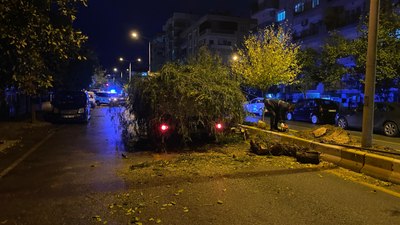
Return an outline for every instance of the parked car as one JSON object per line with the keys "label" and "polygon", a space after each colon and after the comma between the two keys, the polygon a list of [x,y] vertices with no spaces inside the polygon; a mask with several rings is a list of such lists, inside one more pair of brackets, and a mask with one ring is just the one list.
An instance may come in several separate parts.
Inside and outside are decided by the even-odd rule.
{"label": "parked car", "polygon": [[249,113],[255,114],[261,116],[263,116],[262,115],[264,111],[264,98],[258,97],[244,103],[244,110]]}
{"label": "parked car", "polygon": [[88,122],[91,116],[90,111],[90,106],[89,97],[87,93],[83,91],[61,91],[55,93],[54,97],[51,103],[53,108],[52,111],[53,118],[57,121],[67,121]]}
{"label": "parked car", "polygon": [[[374,120],[373,127],[374,131],[381,132],[387,136],[395,137],[399,135],[400,118],[400,104],[396,103],[385,103],[379,102],[374,104]],[[360,106],[352,110],[346,112],[342,112],[337,115],[336,120],[336,125],[345,129],[353,128],[356,129],[361,130],[362,126],[363,110],[363,105]]]}
{"label": "parked car", "polygon": [[293,112],[287,112],[287,120],[294,120],[305,121],[310,122],[314,124],[324,124],[322,123],[335,124],[335,118],[339,108],[338,104],[334,101],[325,99],[301,99],[295,103],[295,108]]}
{"label": "parked car", "polygon": [[91,108],[95,108],[96,104],[96,96],[94,92],[92,91],[87,91],[88,97],[89,95],[89,100],[91,107]]}

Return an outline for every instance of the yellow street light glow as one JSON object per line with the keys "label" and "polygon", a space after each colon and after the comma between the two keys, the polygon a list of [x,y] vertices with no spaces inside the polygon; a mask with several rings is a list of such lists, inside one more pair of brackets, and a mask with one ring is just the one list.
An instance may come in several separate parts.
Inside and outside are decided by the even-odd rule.
{"label": "yellow street light glow", "polygon": [[131,37],[135,39],[138,39],[139,38],[139,34],[135,31],[132,31],[131,33]]}
{"label": "yellow street light glow", "polygon": [[234,54],[232,57],[232,60],[237,61],[239,59],[238,55]]}
{"label": "yellow street light glow", "polygon": [[137,61],[140,62],[142,61],[141,58],[138,58]]}

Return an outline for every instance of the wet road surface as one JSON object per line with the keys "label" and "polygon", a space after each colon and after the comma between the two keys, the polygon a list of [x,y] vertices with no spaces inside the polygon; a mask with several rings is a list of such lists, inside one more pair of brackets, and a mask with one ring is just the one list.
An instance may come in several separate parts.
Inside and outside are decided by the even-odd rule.
{"label": "wet road surface", "polygon": [[[125,153],[123,149],[116,120],[115,108],[100,107],[94,110],[90,124],[75,124],[55,125],[58,129],[40,146],[0,179],[0,224],[176,224],[180,225],[199,224],[305,224],[400,224],[400,194],[392,194],[339,177],[331,173],[337,169],[317,167],[311,169],[306,166],[298,170],[282,167],[271,166],[259,171],[237,171],[228,176],[210,176],[191,178],[169,177],[144,177],[146,183],[129,178],[131,163],[155,159],[156,155],[143,153]],[[168,154],[160,157],[173,157]],[[128,158],[121,157],[123,152]]]}

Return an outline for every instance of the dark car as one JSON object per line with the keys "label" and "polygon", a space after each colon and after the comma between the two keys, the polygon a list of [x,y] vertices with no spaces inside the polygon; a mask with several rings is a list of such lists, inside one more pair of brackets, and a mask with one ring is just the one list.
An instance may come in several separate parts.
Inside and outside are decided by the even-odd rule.
{"label": "dark car", "polygon": [[53,118],[57,121],[71,121],[84,122],[88,122],[90,118],[90,111],[91,105],[90,107],[89,97],[87,93],[83,91],[61,91],[56,93],[52,101],[53,111],[52,109]]}
{"label": "dark car", "polygon": [[[382,132],[386,135],[391,137],[399,135],[400,117],[400,104],[396,103],[385,103],[379,102],[374,104],[374,118],[373,129],[378,132]],[[362,126],[363,110],[363,106],[361,105],[355,109],[346,112],[342,112],[337,116],[336,121],[337,126],[341,127],[344,129],[352,128],[356,129],[361,130]]]}
{"label": "dark car", "polygon": [[287,112],[287,120],[294,120],[305,121],[310,122],[314,124],[324,124],[322,123],[334,124],[336,115],[338,111],[338,105],[335,101],[324,99],[300,99],[295,105],[295,109],[291,112]]}

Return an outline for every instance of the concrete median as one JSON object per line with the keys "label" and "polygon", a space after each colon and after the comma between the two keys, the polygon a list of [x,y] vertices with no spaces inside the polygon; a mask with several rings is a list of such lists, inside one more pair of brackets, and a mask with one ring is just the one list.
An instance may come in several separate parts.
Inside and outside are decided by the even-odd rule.
{"label": "concrete median", "polygon": [[362,173],[379,178],[384,180],[388,180],[392,173],[393,163],[394,158],[391,158],[379,155],[368,153],[366,155],[365,153],[365,158],[364,165],[361,171]]}
{"label": "concrete median", "polygon": [[321,159],[338,165],[356,172],[360,172],[373,177],[398,184],[400,184],[400,160],[389,157],[376,154],[370,153],[356,149],[328,144],[321,143],[310,140],[308,140],[282,133],[273,132],[257,128],[250,126],[242,125],[243,128],[255,131],[256,132],[263,132],[268,133],[281,140],[284,141],[306,147],[316,151],[321,152]]}
{"label": "concrete median", "polygon": [[396,159],[393,159],[393,162],[392,173],[389,178],[389,182],[390,181],[394,183],[400,184],[400,160]]}

